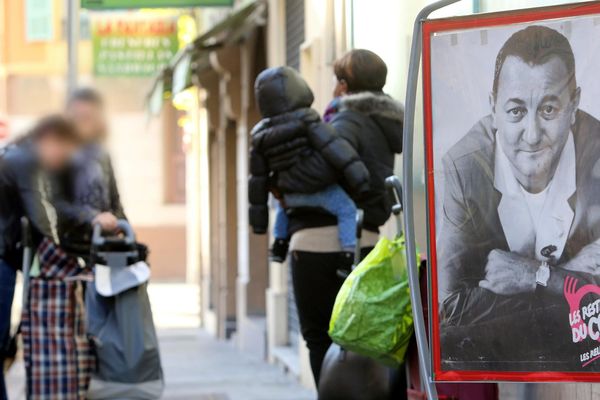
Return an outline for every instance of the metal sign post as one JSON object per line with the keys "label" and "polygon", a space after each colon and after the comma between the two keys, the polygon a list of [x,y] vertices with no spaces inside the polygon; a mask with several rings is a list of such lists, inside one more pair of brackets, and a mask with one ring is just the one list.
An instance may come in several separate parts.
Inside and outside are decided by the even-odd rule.
{"label": "metal sign post", "polygon": [[76,88],[78,83],[78,55],[79,33],[79,25],[80,21],[79,16],[79,2],[75,0],[67,0],[67,44],[68,60],[67,83],[67,92],[69,96]]}
{"label": "metal sign post", "polygon": [[434,11],[455,3],[461,0],[441,0],[422,9],[417,16],[414,24],[408,75],[408,82],[405,103],[405,115],[403,131],[403,180],[404,184],[403,203],[405,211],[404,226],[408,266],[408,272],[413,313],[415,334],[417,343],[421,380],[428,399],[433,400],[438,398],[435,386],[432,380],[431,367],[431,353],[427,338],[427,332],[424,320],[419,281],[419,266],[417,261],[414,222],[413,189],[413,143],[415,107],[421,55],[422,39],[422,22]]}

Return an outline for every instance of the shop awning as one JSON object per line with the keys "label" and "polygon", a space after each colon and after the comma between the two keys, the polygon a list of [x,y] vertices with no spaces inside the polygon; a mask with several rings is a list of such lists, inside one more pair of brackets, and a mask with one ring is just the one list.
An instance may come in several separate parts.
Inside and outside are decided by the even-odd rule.
{"label": "shop awning", "polygon": [[242,7],[214,26],[209,30],[195,39],[194,44],[196,48],[210,48],[219,47],[237,42],[245,37],[245,35],[255,28],[266,23],[266,0],[257,0]]}
{"label": "shop awning", "polygon": [[163,102],[169,99],[174,95],[194,85],[193,76],[210,67],[208,56],[210,51],[238,43],[257,27],[266,24],[266,0],[256,0],[234,11],[226,18],[198,37],[191,43],[176,54],[167,67],[162,70],[154,80],[152,88],[147,97],[148,110],[151,115],[156,115],[160,114]]}
{"label": "shop awning", "polygon": [[153,85],[151,90],[147,96],[146,103],[147,103],[148,113],[152,116],[160,114],[162,107],[163,103],[165,100],[165,96],[170,97],[171,92],[169,86],[170,75],[168,69],[163,69],[154,81]]}

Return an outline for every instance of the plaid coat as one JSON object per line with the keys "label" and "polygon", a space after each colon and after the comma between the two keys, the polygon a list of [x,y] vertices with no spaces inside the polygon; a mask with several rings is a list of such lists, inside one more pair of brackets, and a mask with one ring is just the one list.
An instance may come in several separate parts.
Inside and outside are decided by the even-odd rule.
{"label": "plaid coat", "polygon": [[49,240],[45,239],[38,248],[38,255],[40,262],[40,276],[32,279],[30,283],[28,307],[23,311],[22,322],[22,331],[25,363],[27,374],[27,391],[29,400],[85,400],[90,377],[95,364],[92,346],[86,332],[85,319],[85,311],[82,280],[86,280],[86,276],[75,258],[71,257]]}

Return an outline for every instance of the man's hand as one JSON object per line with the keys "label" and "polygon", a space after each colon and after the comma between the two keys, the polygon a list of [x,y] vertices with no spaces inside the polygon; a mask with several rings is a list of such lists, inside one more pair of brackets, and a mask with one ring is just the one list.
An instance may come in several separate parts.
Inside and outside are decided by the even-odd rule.
{"label": "man's hand", "polygon": [[107,232],[111,232],[116,230],[118,225],[118,221],[116,217],[112,213],[108,212],[102,212],[96,216],[92,222],[93,225],[100,224],[103,230]]}
{"label": "man's hand", "polygon": [[479,287],[489,290],[499,295],[511,295],[532,292],[536,289],[536,271],[540,264],[539,262],[522,257],[514,253],[496,249],[491,251],[488,257],[485,271],[486,275],[485,279],[479,282]]}

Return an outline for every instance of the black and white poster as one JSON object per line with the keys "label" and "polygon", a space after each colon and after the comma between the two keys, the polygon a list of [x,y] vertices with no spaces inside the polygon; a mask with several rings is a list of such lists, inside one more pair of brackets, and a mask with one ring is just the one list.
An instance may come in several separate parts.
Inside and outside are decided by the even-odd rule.
{"label": "black and white poster", "polygon": [[600,8],[597,3],[481,16],[476,20],[471,17],[454,20],[427,21],[424,27],[424,52],[425,108],[430,206],[433,321],[434,369],[437,380],[524,379],[510,372],[532,372],[525,380],[588,380],[600,367]]}

